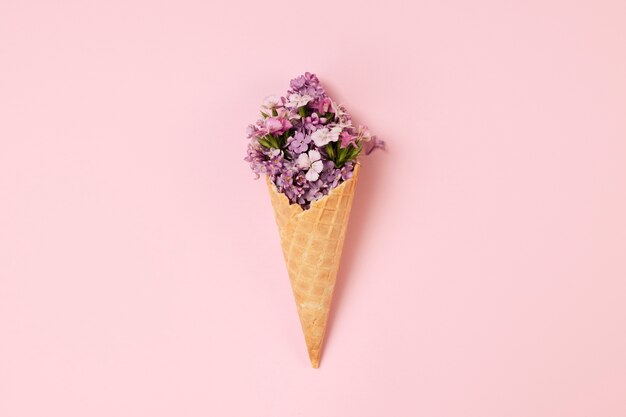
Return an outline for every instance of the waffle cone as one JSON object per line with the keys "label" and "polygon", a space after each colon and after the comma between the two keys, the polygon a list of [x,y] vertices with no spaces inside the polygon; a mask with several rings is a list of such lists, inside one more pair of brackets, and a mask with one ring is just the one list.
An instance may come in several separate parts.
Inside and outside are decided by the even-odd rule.
{"label": "waffle cone", "polygon": [[312,203],[308,210],[303,210],[298,204],[290,204],[286,196],[278,191],[268,178],[268,188],[281,238],[281,244],[311,363],[314,368],[318,368],[320,360],[324,337],[343,246],[359,170],[357,163],[352,178],[344,182],[322,198]]}

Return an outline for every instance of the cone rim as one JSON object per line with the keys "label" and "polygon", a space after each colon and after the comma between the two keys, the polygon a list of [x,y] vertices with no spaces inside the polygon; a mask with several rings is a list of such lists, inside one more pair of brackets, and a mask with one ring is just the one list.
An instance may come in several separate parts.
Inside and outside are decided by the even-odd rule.
{"label": "cone rim", "polygon": [[[279,195],[279,198],[286,201],[290,206],[296,206],[297,213],[292,216],[294,217],[298,217],[307,212],[309,209],[306,210],[301,207],[300,204],[295,203],[291,203],[285,194],[278,191],[275,184],[270,180],[269,176],[266,176],[267,183],[271,186],[272,191]],[[311,203],[311,208],[315,207],[321,203],[325,199],[338,189],[345,184],[355,180],[359,170],[360,170],[360,163],[356,162],[354,167],[353,176],[339,185],[331,190],[328,195],[324,195],[323,197],[316,200]]]}

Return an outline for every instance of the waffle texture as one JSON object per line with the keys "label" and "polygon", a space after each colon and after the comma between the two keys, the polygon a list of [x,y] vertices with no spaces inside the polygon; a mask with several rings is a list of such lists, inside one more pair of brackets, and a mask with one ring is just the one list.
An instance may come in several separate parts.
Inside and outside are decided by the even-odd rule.
{"label": "waffle texture", "polygon": [[298,204],[290,204],[286,196],[278,192],[269,179],[267,180],[269,192],[281,238],[281,244],[293,292],[311,363],[314,368],[318,368],[320,360],[324,336],[350,213],[360,167],[357,163],[352,178],[344,182],[327,195],[312,203],[308,210],[303,210]]}

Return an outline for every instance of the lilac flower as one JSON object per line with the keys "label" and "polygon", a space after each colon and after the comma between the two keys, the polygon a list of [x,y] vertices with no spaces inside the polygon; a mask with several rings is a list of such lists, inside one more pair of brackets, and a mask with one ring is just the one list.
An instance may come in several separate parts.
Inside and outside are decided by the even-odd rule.
{"label": "lilac flower", "polygon": [[255,124],[248,125],[247,132],[248,138],[252,138],[252,137],[256,138],[264,136],[267,134],[267,130],[265,127],[265,121],[264,119],[260,119],[255,122]]}
{"label": "lilac flower", "polygon": [[340,175],[341,177],[344,181],[349,179],[353,177],[354,164],[350,162],[344,165],[340,170]]}
{"label": "lilac flower", "polygon": [[319,86],[319,80],[316,75],[306,72],[305,74],[295,78],[291,80],[290,85],[293,91],[297,91],[306,88],[311,87],[315,87]]}
{"label": "lilac flower", "polygon": [[265,169],[264,164],[266,157],[262,151],[260,146],[256,140],[253,140],[250,144],[247,149],[247,156],[243,159],[250,163],[250,167],[255,174],[257,179],[262,174],[266,173]]}
{"label": "lilac flower", "polygon": [[325,161],[324,165],[324,169],[320,175],[320,179],[326,186],[330,190],[336,187],[341,179],[341,175],[340,170],[335,168],[333,161]]}
{"label": "lilac flower", "polygon": [[[346,153],[345,148],[351,145],[356,147],[363,146],[364,153],[368,154],[375,149],[384,149],[384,142],[371,135],[366,127],[354,127],[350,116],[343,106],[337,104],[328,97],[316,76],[310,72],[291,80],[287,94],[280,97],[270,96],[265,99],[261,108],[264,117],[247,127],[247,135],[250,140],[245,158],[257,178],[262,174],[267,176],[279,192],[283,193],[292,204],[298,204],[304,209],[308,209],[312,202],[324,197],[340,184],[353,176],[356,161],[354,153]],[[340,146],[327,151],[326,144],[340,141]],[[353,159],[345,161],[346,155]]]}
{"label": "lilac flower", "polygon": [[303,194],[304,191],[298,186],[294,182],[295,176],[299,174],[299,170],[291,165],[286,165],[283,171],[276,175],[274,182],[280,192],[284,192],[290,200],[292,200],[297,197]]}
{"label": "lilac flower", "polygon": [[251,138],[251,137],[255,136],[256,129],[254,125],[250,124],[252,125],[248,125],[247,130],[247,138]]}
{"label": "lilac flower", "polygon": [[319,174],[323,168],[323,163],[321,160],[321,156],[319,152],[315,150],[310,150],[307,155],[304,153],[300,154],[297,160],[297,166],[303,169],[307,170],[305,177],[308,181],[315,181],[319,178]]}
{"label": "lilac flower", "polygon": [[282,168],[283,168],[284,163],[284,159],[282,155],[279,154],[270,158],[266,165],[267,171],[270,175],[274,176],[280,173]]}
{"label": "lilac flower", "polygon": [[324,196],[323,190],[324,186],[324,182],[318,180],[310,183],[309,188],[305,194],[304,197],[308,202],[312,202],[319,199]]}
{"label": "lilac flower", "polygon": [[300,154],[308,150],[308,146],[311,141],[311,136],[305,136],[303,132],[298,132],[293,136],[288,139],[288,149],[295,154]]}
{"label": "lilac flower", "polygon": [[307,183],[307,181],[304,174],[301,172],[299,172],[296,176],[294,180],[294,183],[298,186],[302,187],[303,186]]}
{"label": "lilac flower", "polygon": [[313,113],[305,118],[304,119],[304,126],[307,130],[312,131],[316,130],[318,127],[326,123],[327,119],[322,117],[321,119],[317,113]]}
{"label": "lilac flower", "polygon": [[314,100],[325,97],[326,94],[323,88],[319,85],[319,81],[317,77],[313,74],[307,72],[307,73],[292,80],[290,84],[291,88],[287,93],[297,93],[303,95],[307,95],[311,96]]}
{"label": "lilac flower", "polygon": [[304,87],[306,82],[305,76],[303,75],[291,80],[290,85],[293,90],[296,91]]}

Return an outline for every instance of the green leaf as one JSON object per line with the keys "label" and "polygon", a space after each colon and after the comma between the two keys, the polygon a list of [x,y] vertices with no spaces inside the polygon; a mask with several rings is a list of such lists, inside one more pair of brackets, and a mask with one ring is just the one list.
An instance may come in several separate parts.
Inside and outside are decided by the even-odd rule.
{"label": "green leaf", "polygon": [[279,146],[277,138],[273,135],[267,135],[269,142],[273,148],[279,148]]}
{"label": "green leaf", "polygon": [[350,150],[348,154],[348,159],[349,161],[354,159],[360,153],[360,149],[351,145],[350,148]]}
{"label": "green leaf", "polygon": [[333,147],[332,143],[330,143],[326,145],[326,151],[329,157],[329,159],[335,162],[335,151]]}
{"label": "green leaf", "polygon": [[265,118],[269,117],[269,115],[263,112],[261,112],[261,115]]}
{"label": "green leaf", "polygon": [[276,109],[272,109],[272,115],[273,117],[277,117],[278,115],[278,113]]}
{"label": "green leaf", "polygon": [[267,148],[271,148],[272,147],[268,140],[265,138],[259,138],[258,141],[261,145]]}
{"label": "green leaf", "polygon": [[346,161],[348,153],[348,148],[343,148],[339,147],[338,154],[338,158],[337,156],[339,166],[343,166]]}
{"label": "green leaf", "polygon": [[300,107],[298,110],[299,115],[302,117],[306,117],[306,111],[304,107]]}
{"label": "green leaf", "polygon": [[335,142],[334,156],[333,161],[338,169],[342,167],[347,163],[355,159],[361,151],[362,147],[359,143],[358,146],[350,145],[345,148],[340,147],[339,142]]}

